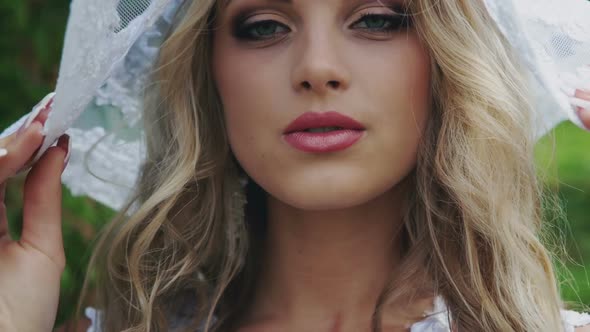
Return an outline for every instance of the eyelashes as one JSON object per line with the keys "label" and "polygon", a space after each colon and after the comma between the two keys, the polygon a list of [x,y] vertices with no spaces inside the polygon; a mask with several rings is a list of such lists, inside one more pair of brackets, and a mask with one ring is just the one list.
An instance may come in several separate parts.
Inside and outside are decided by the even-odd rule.
{"label": "eyelashes", "polygon": [[385,24],[385,26],[380,28],[380,27],[368,27],[364,29],[371,31],[379,31],[392,32],[397,31],[403,28],[407,28],[410,21],[408,15],[402,14],[379,14],[363,13],[360,19],[356,21],[353,25],[356,25],[361,22],[368,22],[377,23],[378,26],[381,24]]}
{"label": "eyelashes", "polygon": [[288,32],[289,28],[283,24],[273,20],[261,20],[248,24],[239,24],[233,29],[235,37],[241,40],[247,40],[251,41],[272,39],[277,33],[277,30],[285,30]]}
{"label": "eyelashes", "polygon": [[[393,13],[389,14],[363,13],[359,19],[350,25],[352,27],[365,32],[381,34],[392,34],[398,31],[409,28],[411,25],[410,15]],[[232,28],[233,34],[237,39],[247,41],[259,41],[275,39],[282,35],[287,34],[290,30],[287,26],[274,20],[262,20],[247,24],[243,23],[245,15],[241,15],[236,21]]]}

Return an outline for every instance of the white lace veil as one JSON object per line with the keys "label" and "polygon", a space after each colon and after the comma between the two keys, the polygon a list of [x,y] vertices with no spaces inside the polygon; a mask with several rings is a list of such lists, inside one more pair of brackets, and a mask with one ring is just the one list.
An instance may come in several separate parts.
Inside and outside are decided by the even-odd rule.
{"label": "white lace veil", "polygon": [[539,118],[536,130],[537,137],[541,137],[559,123],[568,119],[583,129],[575,110],[575,106],[590,106],[588,103],[573,97],[576,89],[590,89],[590,1],[584,0],[484,0],[489,12],[505,36],[516,50],[527,67],[529,77],[535,96],[534,105]]}
{"label": "white lace veil", "polygon": [[[46,138],[38,156],[51,146],[60,135],[66,132],[72,137],[72,151],[70,161],[62,177],[63,183],[76,195],[86,195],[114,209],[120,209],[126,202],[136,181],[140,167],[145,155],[141,124],[141,97],[147,74],[170,27],[184,2],[195,0],[73,0],[66,35],[53,109],[45,125]],[[539,138],[566,118],[583,127],[575,113],[575,106],[584,102],[572,97],[576,88],[590,88],[590,2],[582,0],[484,0],[488,10],[502,32],[521,56],[535,94],[535,103],[538,116],[537,127],[533,129]],[[25,116],[0,135],[5,136],[13,132],[25,121]]]}
{"label": "white lace veil", "polygon": [[[71,136],[72,148],[69,164],[62,176],[62,181],[74,195],[86,195],[116,210],[120,209],[126,202],[136,181],[145,152],[141,119],[142,92],[161,45],[184,1],[179,0],[73,0],[67,27],[59,75],[51,112],[45,124],[46,137],[37,158],[65,132]],[[16,131],[26,119],[26,115],[2,133],[1,137]]]}

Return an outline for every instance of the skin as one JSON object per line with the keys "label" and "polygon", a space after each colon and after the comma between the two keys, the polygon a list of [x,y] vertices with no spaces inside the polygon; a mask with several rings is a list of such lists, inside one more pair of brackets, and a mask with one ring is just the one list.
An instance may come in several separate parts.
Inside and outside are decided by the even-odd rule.
{"label": "skin", "polygon": [[61,229],[61,184],[60,175],[64,168],[64,161],[68,148],[67,136],[60,137],[57,146],[48,149],[27,175],[24,190],[23,225],[21,238],[17,241],[9,238],[6,209],[4,202],[6,181],[27,163],[41,144],[43,139],[41,130],[47,116],[46,112],[40,114],[32,124],[18,136],[14,134],[0,141],[0,148],[8,149],[8,154],[0,159],[0,331],[51,331],[57,312],[59,296],[60,278],[65,266],[65,257]]}
{"label": "skin", "polygon": [[[215,38],[216,77],[223,98],[232,148],[248,173],[269,192],[270,221],[269,253],[255,303],[241,331],[362,331],[368,327],[368,315],[388,266],[395,264],[396,232],[399,221],[396,202],[403,193],[395,191],[415,162],[415,151],[428,111],[425,100],[428,78],[426,54],[413,35],[395,34],[384,40],[361,39],[345,22],[356,21],[357,13],[373,6],[373,2],[327,0],[323,1],[295,0],[295,7],[273,7],[272,13],[279,14],[293,32],[285,43],[267,48],[250,48],[233,40],[223,23]],[[8,149],[8,154],[0,158],[0,331],[51,331],[56,316],[59,297],[59,281],[65,265],[61,226],[61,175],[67,150],[67,136],[62,136],[55,147],[48,149],[27,175],[24,190],[23,230],[20,240],[11,239],[8,230],[4,192],[7,180],[28,162],[42,143],[41,129],[48,113],[43,111],[25,131],[0,140],[0,148]],[[322,110],[333,109],[356,118],[367,126],[367,135],[352,148],[332,155],[309,155],[292,149],[280,141],[281,130],[299,114],[308,110]],[[590,110],[580,109],[580,117],[590,130]],[[578,90],[576,96],[590,101],[590,93]],[[77,331],[86,331],[89,321],[85,318]],[[575,331],[582,332],[590,331],[588,326]],[[242,3],[262,0],[233,0]]]}
{"label": "skin", "polygon": [[[367,30],[367,20],[357,23],[363,13],[390,14],[403,1],[298,0],[289,4],[260,0],[233,0],[219,15],[213,39],[213,73],[222,100],[231,148],[242,167],[268,194],[268,247],[254,302],[242,324],[242,331],[364,331],[369,329],[374,306],[390,270],[399,260],[400,207],[404,192],[400,184],[415,165],[417,149],[429,112],[430,58],[413,29],[387,32],[382,29]],[[331,153],[310,153],[296,150],[282,139],[283,129],[306,110],[320,112],[335,110],[358,120],[366,126],[366,135],[348,150]],[[384,315],[384,326],[404,326],[392,312]],[[272,19],[273,25],[257,26],[252,23]],[[418,303],[418,311],[430,308],[431,304]]]}
{"label": "skin", "polygon": [[[221,14],[214,36],[213,57],[214,77],[222,100],[231,148],[243,168],[268,194],[268,250],[254,303],[242,326],[243,331],[361,331],[368,327],[375,302],[392,266],[397,260],[400,201],[404,193],[396,187],[415,166],[417,148],[427,118],[430,80],[430,58],[412,30],[386,31],[387,23],[370,25],[379,29],[368,30],[366,20],[358,22],[363,13],[396,15],[391,9],[375,1],[303,0],[287,5],[255,0],[234,0]],[[284,141],[282,133],[289,123],[306,111],[324,112],[334,110],[354,118],[366,127],[365,137],[348,149],[340,152],[315,154],[296,150]],[[237,18],[246,9],[248,16],[240,30],[264,40],[248,40],[233,32]],[[251,23],[272,19],[276,24],[269,30],[251,28]],[[399,1],[390,1],[386,5],[400,5]]]}

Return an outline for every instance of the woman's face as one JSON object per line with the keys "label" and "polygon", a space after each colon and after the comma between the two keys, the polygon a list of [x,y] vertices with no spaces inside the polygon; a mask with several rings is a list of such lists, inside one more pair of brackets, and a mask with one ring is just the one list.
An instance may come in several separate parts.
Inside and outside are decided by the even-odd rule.
{"label": "woman's face", "polygon": [[[412,27],[405,27],[401,18],[403,0],[231,0],[218,16],[213,39],[213,74],[222,101],[231,148],[238,161],[251,178],[276,199],[300,209],[315,210],[344,208],[362,204],[388,191],[401,181],[415,166],[418,145],[429,112],[430,58]],[[307,112],[330,112],[336,112],[356,120],[365,130],[356,128],[326,133],[299,132],[286,136],[285,131],[292,121]],[[307,128],[334,124],[330,118],[327,123],[308,123]]]}

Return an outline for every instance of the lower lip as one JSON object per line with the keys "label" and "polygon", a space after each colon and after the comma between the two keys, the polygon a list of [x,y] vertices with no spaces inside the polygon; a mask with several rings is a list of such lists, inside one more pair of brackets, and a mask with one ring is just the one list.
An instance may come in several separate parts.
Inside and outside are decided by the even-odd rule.
{"label": "lower lip", "polygon": [[364,130],[358,130],[347,129],[343,130],[338,130],[327,132],[317,133],[301,131],[284,135],[286,142],[297,149],[307,152],[319,153],[326,152],[333,152],[343,150],[351,146],[359,140],[364,135]]}

